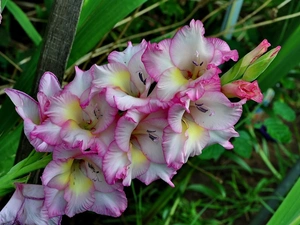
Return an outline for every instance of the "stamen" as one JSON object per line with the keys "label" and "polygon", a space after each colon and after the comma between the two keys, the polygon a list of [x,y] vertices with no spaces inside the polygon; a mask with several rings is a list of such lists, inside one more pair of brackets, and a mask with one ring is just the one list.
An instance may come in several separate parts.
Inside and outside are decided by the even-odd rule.
{"label": "stamen", "polygon": [[202,62],[198,65],[201,66],[203,65],[203,62]]}
{"label": "stamen", "polygon": [[193,60],[192,62],[195,66],[199,66],[196,61]]}
{"label": "stamen", "polygon": [[206,110],[203,106],[202,108],[203,104],[204,103],[200,104],[195,103],[196,108],[200,111],[204,113],[205,113],[209,110],[207,108]]}
{"label": "stamen", "polygon": [[158,142],[159,141],[159,137],[155,134],[156,130],[152,131],[153,130],[147,130],[148,135],[149,133],[149,138],[154,142]]}
{"label": "stamen", "polygon": [[98,119],[100,118],[98,117],[103,117],[103,114],[101,114],[101,110],[97,107],[95,107],[94,112],[95,117]]}
{"label": "stamen", "polygon": [[142,72],[138,72],[139,77],[141,81],[145,86],[146,83],[146,79],[143,78],[143,76]]}

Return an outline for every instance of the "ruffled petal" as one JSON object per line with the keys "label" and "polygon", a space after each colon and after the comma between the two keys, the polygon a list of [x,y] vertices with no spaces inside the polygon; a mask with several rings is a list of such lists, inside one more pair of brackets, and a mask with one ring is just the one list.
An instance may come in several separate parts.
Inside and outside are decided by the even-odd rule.
{"label": "ruffled petal", "polygon": [[9,201],[1,211],[0,214],[0,224],[14,224],[17,218],[17,215],[25,199],[22,193],[22,187],[17,185],[16,189]]}
{"label": "ruffled petal", "polygon": [[90,208],[90,210],[102,215],[105,215],[114,217],[118,217],[124,212],[127,207],[127,199],[124,192],[122,191],[116,191],[109,193],[95,192],[95,201],[94,205]]}
{"label": "ruffled petal", "polygon": [[172,129],[173,131],[177,133],[181,133],[182,131],[182,120],[183,114],[184,114],[186,110],[184,106],[181,104],[175,104],[171,106],[168,112],[168,121],[169,125]]}
{"label": "ruffled petal", "polygon": [[229,128],[233,126],[239,119],[242,113],[242,105],[246,101],[241,101],[237,103],[230,102],[226,96],[220,92],[205,92],[205,94],[198,100],[194,104],[190,106],[190,111],[193,118],[198,125],[203,127],[209,130],[221,130]]}
{"label": "ruffled petal", "polygon": [[208,43],[212,43],[215,49],[214,56],[210,64],[215,64],[213,65],[217,66],[224,63],[224,62],[229,60],[232,59],[233,61],[237,61],[238,59],[238,54],[237,50],[230,50],[230,48],[228,44],[224,41],[218,38],[207,38]]}
{"label": "ruffled petal", "polygon": [[164,129],[163,140],[163,150],[166,162],[169,167],[173,167],[174,169],[178,169],[183,165],[185,161],[184,148],[185,142],[187,138],[185,134],[186,127],[183,131],[184,132],[178,133],[174,132],[170,126],[169,126]]}
{"label": "ruffled petal", "polygon": [[116,142],[120,149],[126,152],[128,152],[130,148],[130,141],[131,135],[133,131],[136,127],[144,115],[135,110],[128,110],[125,115],[121,117],[118,121],[117,126],[115,132],[115,138]]}
{"label": "ruffled petal", "polygon": [[106,99],[109,104],[113,107],[117,107],[119,110],[124,111],[134,108],[145,107],[149,103],[149,99],[136,97],[129,95],[121,90],[119,89],[117,89],[107,88],[106,93]]}
{"label": "ruffled petal", "polygon": [[186,89],[188,82],[188,80],[184,77],[182,73],[178,68],[174,67],[172,67],[163,72],[157,85],[157,96],[160,100],[165,101],[171,100],[175,95],[177,93],[181,91]]}
{"label": "ruffled petal", "polygon": [[95,66],[95,79],[93,80],[93,84],[98,88],[106,88],[108,87],[113,88],[117,88],[121,89],[125,93],[129,94],[131,93],[130,74],[130,73],[125,65],[115,62],[117,63],[112,63],[100,66]]}
{"label": "ruffled petal", "polygon": [[140,149],[148,160],[152,162],[157,163],[163,164],[167,162],[165,162],[162,150],[163,134],[163,130],[168,124],[166,119],[167,115],[165,111],[161,110],[151,114],[141,121],[140,122],[132,134],[138,143],[140,147]]}
{"label": "ruffled petal", "polygon": [[111,63],[121,63],[127,66],[131,58],[138,52],[146,48],[147,46],[147,42],[144,40],[142,40],[142,42],[140,44],[133,46],[131,42],[128,42],[128,46],[127,47],[124,51],[120,52],[116,51],[112,51],[108,56],[108,62]]}
{"label": "ruffled petal", "polygon": [[43,185],[47,186],[51,188],[55,188],[59,190],[62,190],[67,187],[68,184],[70,179],[71,170],[73,163],[74,159],[70,159],[66,160],[54,160],[49,163],[46,167],[41,178],[42,180]]}
{"label": "ruffled petal", "polygon": [[212,59],[214,55],[214,47],[212,43],[208,42],[206,38],[203,36],[205,31],[202,22],[198,20],[193,20],[190,22],[190,26],[187,25],[178,30],[172,40],[170,47],[170,54],[173,64],[181,70],[188,71],[193,71],[195,64],[203,66],[205,69],[209,63]]}
{"label": "ruffled petal", "polygon": [[[49,120],[45,120],[41,125],[35,126],[35,128],[30,134],[30,140],[34,140],[39,139],[44,142],[48,144],[48,145],[55,146],[59,145],[61,143],[61,139],[59,135],[61,128],[61,127],[54,124]],[[38,148],[40,147],[39,146],[36,146],[38,151],[43,149]]]}
{"label": "ruffled petal", "polygon": [[146,87],[146,83],[147,79],[151,79],[148,75],[143,64],[141,60],[142,54],[144,53],[144,49],[142,49],[133,56],[130,60],[128,65],[128,69],[131,75],[131,81],[137,89],[137,91],[140,95],[141,96],[146,97],[148,91]]}
{"label": "ruffled petal", "polygon": [[38,126],[32,122],[29,118],[25,118],[27,119],[24,119],[24,132],[30,143],[37,151],[44,152],[49,152],[53,151],[53,146],[48,145],[47,143],[42,140],[38,138],[31,138],[31,132]]}
{"label": "ruffled petal", "polygon": [[147,185],[158,179],[162,179],[172,187],[174,187],[174,185],[171,181],[172,177],[176,174],[176,170],[175,169],[171,167],[167,167],[167,165],[165,164],[152,163],[154,162],[150,163],[150,166],[146,173],[138,177],[136,177]]}
{"label": "ruffled petal", "polygon": [[0,215],[0,224],[35,224],[48,225],[48,219],[49,219],[47,214],[41,212],[44,201],[44,188],[42,185],[26,184],[16,183],[16,190],[14,194],[10,200],[5,207],[1,210]]}
{"label": "ruffled petal", "polygon": [[61,126],[62,125],[68,120],[73,120],[79,123],[82,121],[82,110],[80,106],[79,98],[69,92],[65,92],[60,95],[51,99],[50,107],[46,113],[49,117],[53,123],[54,123]]}
{"label": "ruffled petal", "polygon": [[239,136],[238,132],[235,131],[233,127],[231,127],[231,128],[223,130],[209,130],[210,137],[209,144],[207,145],[211,145],[217,143],[221,145],[225,148],[228,149],[232,149],[233,147],[234,146],[230,143],[229,139],[233,137],[237,137]]}
{"label": "ruffled petal", "polygon": [[192,157],[196,155],[200,155],[202,153],[202,149],[208,144],[210,140],[210,136],[208,130],[200,126],[194,122],[189,120],[185,120],[185,124],[186,123],[188,127],[185,133],[186,133],[185,136],[187,136],[187,139],[184,146],[184,156],[185,164],[190,156],[191,157]]}
{"label": "ruffled petal", "polygon": [[91,148],[94,143],[94,137],[91,131],[83,129],[80,127],[78,125],[75,121],[71,120],[69,120],[63,124],[61,131],[60,136],[65,143],[72,148],[79,148],[83,151],[87,150],[87,149]]}
{"label": "ruffled petal", "polygon": [[126,177],[124,178],[122,183],[123,183],[124,186],[130,186],[131,184],[131,180],[145,173],[148,169],[150,165],[150,162],[143,153],[140,149],[141,149],[139,145],[138,147],[138,143],[135,143],[131,145],[131,146],[129,154],[129,160],[131,160],[131,163],[128,168]]}
{"label": "ruffled petal", "polygon": [[67,91],[80,98],[84,91],[90,88],[92,81],[94,77],[93,75],[94,71],[94,67],[93,66],[87,71],[83,71],[81,70],[77,67],[75,67],[75,71],[76,73],[74,79],[68,84],[64,87],[64,91]]}
{"label": "ruffled petal", "polygon": [[23,119],[28,118],[35,124],[40,124],[39,111],[38,103],[32,98],[28,95],[20,91],[14,89],[10,89],[8,88],[4,90],[6,91],[5,92],[9,97],[16,107],[16,110],[17,112]]}
{"label": "ruffled petal", "polygon": [[172,62],[169,54],[169,50],[171,42],[171,39],[166,39],[158,43],[152,43],[154,44],[149,43],[146,50],[142,56],[142,61],[144,64],[145,68],[148,73],[157,83],[160,78],[160,75],[166,70],[174,66]]}
{"label": "ruffled petal", "polygon": [[50,97],[52,97],[58,95],[62,90],[60,86],[60,84],[57,78],[53,73],[49,72],[45,72],[42,76],[39,82],[39,92],[41,92],[49,98]]}
{"label": "ruffled petal", "polygon": [[65,209],[67,205],[67,203],[65,199],[64,198],[64,190],[60,190],[46,186],[44,187],[45,197],[45,205],[47,209],[47,212],[50,218],[53,217],[63,215],[65,214]]}
{"label": "ruffled petal", "polygon": [[89,209],[93,204],[95,200],[93,183],[85,174],[84,168],[84,164],[85,163],[80,160],[75,160],[73,163],[72,168],[72,172],[70,175],[69,185],[68,186],[65,190],[64,197],[67,202],[67,206],[65,210],[65,214],[70,217],[74,216],[75,214],[83,212]]}
{"label": "ruffled petal", "polygon": [[110,184],[114,184],[117,180],[122,179],[127,175],[128,166],[130,165],[130,161],[128,159],[127,153],[123,152],[114,141],[109,147],[109,148],[103,159],[103,172],[107,183]]}

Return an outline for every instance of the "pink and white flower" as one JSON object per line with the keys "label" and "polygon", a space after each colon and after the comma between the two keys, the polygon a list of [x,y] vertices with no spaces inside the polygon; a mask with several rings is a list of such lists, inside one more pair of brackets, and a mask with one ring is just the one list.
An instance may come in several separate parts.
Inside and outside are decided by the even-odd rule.
{"label": "pink and white flower", "polygon": [[1,210],[0,215],[0,224],[10,225],[17,224],[35,225],[37,224],[42,225],[57,224],[61,224],[61,216],[49,217],[47,210],[44,205],[45,196],[44,195],[44,188],[42,185],[26,184],[16,183],[16,189],[13,195],[5,207]]}
{"label": "pink and white flower", "polygon": [[57,216],[65,214],[70,217],[87,210],[95,212],[99,214],[111,216],[115,217],[120,216],[127,206],[127,200],[121,183],[116,183],[112,185],[107,184],[103,176],[101,160],[97,154],[91,153],[82,154],[81,150],[65,151],[60,151],[58,150],[54,152],[54,160],[47,165],[44,171],[42,178],[43,185],[45,186],[45,204],[47,208],[49,216]]}
{"label": "pink and white flower", "polygon": [[209,80],[210,82],[205,81],[199,82],[193,90],[204,89],[199,95],[189,95],[189,92],[181,92],[177,97],[181,96],[176,104],[170,107],[169,111],[168,122],[169,125],[165,128],[163,138],[163,149],[165,158],[168,165],[178,170],[183,164],[187,162],[188,158],[197,155],[201,154],[203,148],[211,144],[218,143],[224,147],[229,149],[233,147],[229,141],[229,138],[238,136],[238,134],[233,127],[240,117],[242,112],[242,105],[247,101],[243,100],[237,103],[232,103],[224,94],[220,92],[220,81],[216,75],[214,78]]}
{"label": "pink and white flower", "polygon": [[96,92],[105,88],[106,98],[107,102],[113,107],[117,107],[119,110],[124,111],[133,108],[139,108],[143,109],[148,108],[152,110],[148,105],[150,100],[148,97],[150,87],[153,81],[148,75],[142,62],[141,57],[145,50],[147,45],[147,43],[144,39],[139,45],[133,46],[130,41],[127,48],[122,52],[113,51],[108,57],[109,64],[101,66],[95,66],[95,79],[93,83]]}
{"label": "pink and white flower", "polygon": [[171,179],[176,172],[175,169],[167,167],[162,150],[162,142],[163,130],[167,125],[167,116],[166,112],[162,110],[149,114],[140,113],[136,110],[129,110],[118,122],[115,134],[115,141],[110,145],[108,150],[103,159],[103,168],[105,177],[108,183],[112,184],[121,179],[124,186],[129,186],[132,179],[136,178],[148,185],[148,184],[157,179],[161,178],[170,185],[174,186]]}
{"label": "pink and white flower", "polygon": [[238,59],[238,54],[236,50],[231,50],[227,44],[227,43],[217,38],[205,38],[203,25],[201,21],[192,20],[189,26],[185,26],[178,30],[174,37],[171,39],[167,39],[157,44],[149,44],[145,52],[142,57],[142,60],[148,73],[157,82],[157,95],[160,100],[165,101],[169,101],[179,92],[191,87],[195,86],[200,76],[213,76],[219,73],[217,66],[231,59],[235,61]]}
{"label": "pink and white flower", "polygon": [[[61,90],[59,83],[55,75],[47,71],[41,78],[39,86],[38,98],[38,102],[28,95],[20,91],[13,89],[5,89],[6,94],[8,95],[16,107],[16,110],[21,117],[24,121],[24,130],[25,134],[29,141],[37,151],[47,151],[45,152],[53,151],[53,148],[61,143],[61,138],[60,140],[59,133],[60,127],[50,122],[45,112],[49,106],[49,98],[60,94]],[[40,131],[38,136],[34,134],[37,129],[41,130]]]}

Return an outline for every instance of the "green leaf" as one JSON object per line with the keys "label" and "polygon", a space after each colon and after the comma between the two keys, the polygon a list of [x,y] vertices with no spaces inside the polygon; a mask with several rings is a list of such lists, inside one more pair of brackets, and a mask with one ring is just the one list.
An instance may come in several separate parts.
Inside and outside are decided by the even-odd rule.
{"label": "green leaf", "polygon": [[111,0],[102,0],[100,1],[85,1],[82,10],[79,22],[78,27],[73,46],[70,56],[68,64],[70,66],[74,64],[76,60],[77,60],[89,51],[93,49],[100,41],[102,37],[114,27],[116,23],[123,19],[126,16],[143,3],[147,0],[128,0],[116,1],[112,2]]}
{"label": "green leaf", "polygon": [[296,88],[296,83],[294,78],[290,77],[286,77],[282,79],[281,78],[281,83],[285,89],[287,89],[292,90]]}
{"label": "green leaf", "polygon": [[30,21],[26,15],[15,3],[10,0],[8,0],[6,4],[7,9],[8,9],[19,23],[26,33],[34,43],[35,45],[39,45],[41,43],[42,39],[42,38]]}
{"label": "green leaf", "polygon": [[241,158],[237,155],[233,154],[232,152],[226,151],[225,153],[224,151],[224,156],[225,156],[230,159],[237,164],[241,166],[241,168],[242,168],[247,171],[251,173],[252,173],[252,170],[250,166]]}
{"label": "green leaf", "polygon": [[[300,33],[300,26],[297,26],[297,27],[284,42],[281,49],[278,54],[277,56],[271,64],[266,70],[258,79],[259,85],[262,91],[266,91],[269,87],[273,87],[278,81],[288,74],[289,71],[297,65],[299,64],[299,58],[295,57],[300,51],[299,39]],[[300,19],[296,18],[298,20],[294,22],[297,22],[299,25],[299,20]]]}
{"label": "green leaf", "polygon": [[225,150],[221,145],[215,144],[210,146],[209,146],[204,149],[203,150],[202,154],[198,157],[201,159],[206,160],[215,159],[213,160],[218,160],[222,154],[223,154]]}
{"label": "green leaf", "polygon": [[273,107],[274,113],[278,115],[284,119],[285,120],[291,122],[295,120],[296,118],[296,114],[295,112],[290,106],[283,102],[277,101],[275,101]]}
{"label": "green leaf", "polygon": [[210,188],[204,185],[200,184],[192,184],[188,186],[187,189],[188,190],[196,191],[201,193],[211,198],[217,198],[221,195]]}
{"label": "green leaf", "polygon": [[264,125],[265,125],[267,129],[267,133],[273,138],[278,141],[282,143],[287,143],[291,140],[291,136],[292,136],[289,128],[287,125],[283,124],[281,120],[276,118],[268,118],[264,121]]}
{"label": "green leaf", "polygon": [[297,181],[294,185],[286,197],[267,224],[268,225],[288,225],[286,224],[293,225],[298,225],[300,221],[300,203],[299,199],[300,193],[300,179],[299,177]]}
{"label": "green leaf", "polygon": [[16,153],[18,147],[19,141],[23,126],[20,124],[16,129],[0,137],[0,152],[1,156],[0,165],[0,177],[7,173],[13,165],[15,157],[15,153]]}
{"label": "green leaf", "polygon": [[240,136],[234,139],[235,140],[231,143],[235,146],[234,147],[233,151],[239,155],[240,156],[244,158],[250,158],[253,148],[251,138],[249,134],[245,131],[239,131]]}

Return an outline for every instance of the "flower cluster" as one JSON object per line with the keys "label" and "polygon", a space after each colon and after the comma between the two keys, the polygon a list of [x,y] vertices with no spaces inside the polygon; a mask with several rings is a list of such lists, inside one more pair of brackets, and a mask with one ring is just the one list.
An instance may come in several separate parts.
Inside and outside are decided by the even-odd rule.
{"label": "flower cluster", "polygon": [[[53,159],[45,168],[42,177],[42,186],[31,186],[26,189],[38,189],[36,208],[40,207],[44,210],[26,217],[38,224],[46,224],[47,218],[59,225],[62,215],[72,216],[86,210],[115,217],[120,216],[127,206],[127,200],[122,187],[130,185],[132,180],[136,178],[147,185],[160,178],[173,187],[172,178],[189,157],[199,155],[206,146],[217,143],[228,149],[233,148],[230,138],[239,136],[234,127],[242,114],[242,106],[249,98],[261,102],[263,97],[257,85],[242,80],[243,91],[242,95],[231,86],[223,88],[219,75],[222,71],[217,67],[230,59],[237,62],[238,56],[237,50],[231,50],[225,41],[215,38],[205,38],[203,24],[199,21],[192,20],[189,26],[185,26],[178,30],[174,37],[157,43],[149,43],[144,40],[139,44],[134,46],[129,42],[127,48],[122,52],[114,51],[108,55],[108,65],[93,65],[87,72],[76,68],[75,79],[62,89],[54,73],[46,72],[41,78],[36,101],[26,94],[15,89],[6,89],[7,94],[15,105],[17,111],[24,121],[24,132],[36,151],[53,153]],[[0,214],[0,222],[10,224],[16,221],[25,224],[24,215],[9,214],[8,205]],[[19,184],[17,188],[19,194],[24,198],[26,194],[20,191],[23,186]],[[228,97],[240,97],[239,101],[232,102]],[[234,82],[227,84],[236,87]]]}

